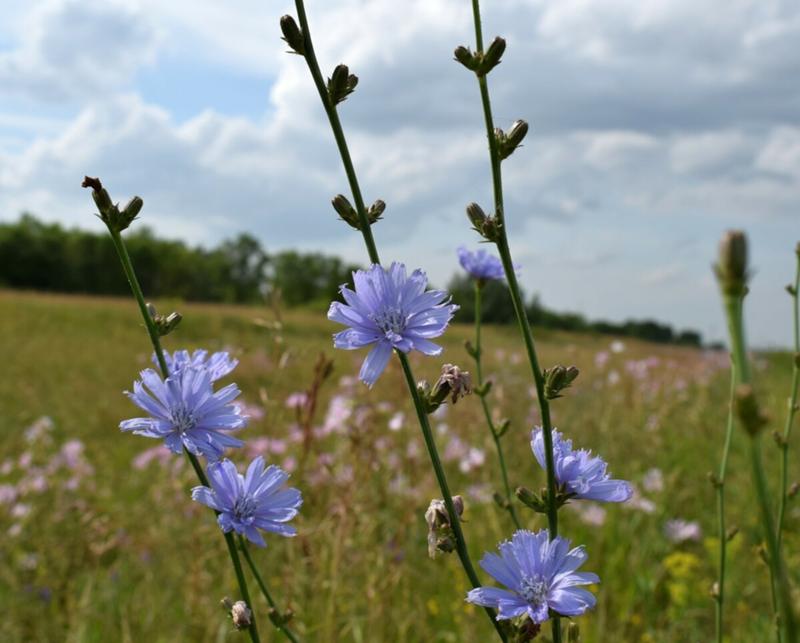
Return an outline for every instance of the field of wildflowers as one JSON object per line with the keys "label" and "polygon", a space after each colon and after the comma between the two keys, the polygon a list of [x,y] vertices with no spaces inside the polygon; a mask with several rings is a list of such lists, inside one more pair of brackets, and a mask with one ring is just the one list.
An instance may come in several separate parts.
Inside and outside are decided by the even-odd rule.
{"label": "field of wildflowers", "polygon": [[[360,233],[370,267],[354,271],[327,311],[336,333],[313,310],[284,317],[276,310],[189,307],[166,314],[143,293],[123,235],[145,205],[137,195],[120,207],[98,178],[84,178],[131,289],[140,323],[133,322],[131,303],[3,294],[10,359],[0,395],[11,431],[0,455],[0,516],[9,546],[4,549],[2,594],[13,617],[1,625],[8,640],[223,640],[237,632],[254,643],[267,639],[339,641],[602,641],[769,640],[797,643],[795,472],[790,453],[800,371],[800,243],[796,276],[787,288],[794,305],[794,355],[751,355],[744,324],[750,273],[747,239],[741,230],[725,233],[715,268],[731,352],[651,347],[602,338],[534,334],[519,286],[507,231],[502,166],[527,136],[528,124],[516,119],[506,131],[494,125],[488,76],[501,62],[507,43],[499,36],[484,46],[479,1],[472,0],[475,47],[456,46],[454,59],[476,79],[485,123],[492,190],[490,214],[474,201],[466,206],[467,219],[491,252],[458,248],[457,259],[474,283],[475,326],[457,329],[451,323],[459,302],[429,285],[425,272],[398,261],[382,264],[373,230],[387,206],[379,199],[366,206],[337,107],[355,91],[359,79],[340,63],[326,80],[316,56],[303,0],[295,0],[295,15],[279,19],[284,42],[306,64],[329,124],[352,197],[337,194],[331,202],[342,221]],[[521,337],[481,326],[482,291],[488,281],[505,281]],[[782,412],[785,422],[765,458],[764,430]]]}
{"label": "field of wildflowers", "polygon": [[[218,602],[238,596],[218,526],[189,495],[197,482],[188,462],[156,441],[119,433],[118,422],[137,413],[124,394],[139,371],[152,366],[141,323],[130,301],[0,293],[2,353],[11,356],[0,384],[0,411],[4,432],[0,456],[0,524],[4,545],[0,570],[0,599],[8,614],[0,623],[2,641],[211,641],[239,639]],[[464,600],[469,585],[453,555],[428,556],[426,509],[438,492],[396,361],[370,390],[355,379],[364,355],[332,350],[330,336],[336,328],[319,311],[285,314],[281,325],[265,309],[184,305],[181,330],[167,337],[167,348],[226,350],[240,362],[233,374],[242,393],[237,402],[250,424],[238,434],[246,446],[228,453],[242,468],[257,455],[291,473],[289,483],[303,492],[303,508],[292,522],[299,534],[290,540],[265,534],[269,546],[251,552],[281,607],[296,612],[291,622],[299,639],[311,641],[488,641],[494,634],[489,622]],[[714,487],[707,480],[724,433],[728,387],[727,354],[560,333],[541,335],[541,358],[548,364],[565,355],[582,373],[554,407],[554,422],[577,442],[613,462],[612,474],[632,482],[633,499],[623,504],[569,503],[560,511],[564,534],[589,553],[583,568],[600,576],[595,610],[577,620],[582,641],[706,641],[714,636],[714,608],[709,592],[716,579],[717,546]],[[463,523],[475,561],[513,533],[513,520],[491,497],[502,490],[494,448],[477,395],[436,411],[432,423],[452,489],[464,499]],[[736,431],[729,464],[728,523],[739,531],[729,543],[727,639],[733,641],[771,640],[772,622],[767,569],[759,553],[760,533],[745,444]],[[484,373],[493,380],[492,413],[511,420],[503,441],[511,485],[540,489],[545,479],[530,447],[530,429],[540,421],[523,354],[511,329],[487,327],[483,331]],[[791,363],[788,354],[763,354],[754,363],[766,408],[775,420],[782,417]],[[473,339],[473,328],[453,325],[441,339],[446,361],[469,365],[463,342]],[[789,504],[784,537],[789,569],[798,570],[798,504]],[[517,503],[522,526],[537,532],[546,526],[546,518]],[[440,375],[436,360],[412,355],[411,364],[430,382]],[[765,442],[765,460],[773,484],[779,471],[779,449]],[[320,378],[321,354],[333,361],[329,376]],[[264,640],[276,639],[265,618],[261,625]],[[793,459],[789,480],[800,475]],[[262,615],[267,604],[254,596]]]}

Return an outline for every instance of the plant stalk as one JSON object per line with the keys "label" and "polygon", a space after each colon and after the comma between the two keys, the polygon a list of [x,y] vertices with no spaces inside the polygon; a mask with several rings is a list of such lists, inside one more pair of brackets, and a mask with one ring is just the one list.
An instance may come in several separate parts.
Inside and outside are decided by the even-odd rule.
{"label": "plant stalk", "polygon": [[[505,493],[506,507],[516,528],[521,529],[521,524],[517,515],[508,478],[507,469],[501,442],[501,438],[493,421],[487,400],[486,395],[482,394],[479,397],[485,419],[492,436],[497,452]],[[475,284],[475,351],[474,358],[476,365],[476,376],[478,387],[482,387],[483,383],[482,370],[481,318],[482,290],[482,284],[476,279]]]}
{"label": "plant stalk", "polygon": [[[169,373],[157,329],[154,322],[147,309],[145,298],[126,247],[120,233],[109,227],[110,235],[126,276],[143,318],[164,379],[168,377]],[[248,629],[252,643],[260,643],[256,622],[255,614],[239,558],[235,546],[232,534],[224,533],[226,543],[242,596],[254,615],[250,626]],[[187,456],[202,485],[209,486],[208,480],[196,456],[184,448],[184,452]]]}

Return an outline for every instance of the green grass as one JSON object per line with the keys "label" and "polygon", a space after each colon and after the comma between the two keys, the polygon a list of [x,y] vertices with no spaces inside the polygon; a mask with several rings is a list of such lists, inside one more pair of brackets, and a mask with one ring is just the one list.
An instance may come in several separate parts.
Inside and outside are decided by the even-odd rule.
{"label": "green grass", "polygon": [[[62,469],[48,474],[46,491],[29,490],[16,501],[31,508],[25,517],[12,516],[14,503],[0,504],[0,593],[2,641],[245,641],[245,635],[233,631],[218,603],[223,596],[237,596],[223,540],[210,512],[190,500],[188,491],[196,482],[188,465],[179,458],[138,470],[131,460],[157,442],[118,432],[118,421],[138,414],[122,393],[149,362],[149,342],[132,301],[0,292],[0,427],[0,464],[13,461],[12,471],[0,474],[0,484],[17,484],[48,462],[67,440],[80,440],[92,469],[73,491],[63,486],[72,474]],[[588,570],[600,574],[597,610],[579,620],[583,641],[708,641],[713,636],[713,605],[708,593],[716,574],[714,492],[705,475],[719,465],[728,383],[724,356],[630,341],[602,367],[595,366],[595,354],[608,349],[610,338],[538,332],[541,362],[577,364],[582,376],[553,407],[556,426],[579,444],[603,454],[614,475],[640,483],[645,472],[657,466],[664,474],[664,491],[643,494],[656,505],[652,513],[611,505],[602,526],[588,526],[572,508],[562,510],[562,533],[589,548]],[[294,629],[306,641],[408,641],[476,643],[492,640],[492,629],[481,612],[463,602],[467,584],[456,557],[427,558],[424,512],[437,490],[397,363],[393,363],[371,392],[359,384],[352,388],[353,415],[336,433],[314,440],[306,454],[301,443],[288,442],[287,453],[267,457],[280,465],[290,455],[298,464],[291,481],[305,496],[296,539],[269,538],[269,547],[254,554],[279,603],[295,610]],[[322,312],[287,312],[279,329],[268,309],[180,304],[185,322],[165,343],[168,348],[228,349],[242,360],[234,375],[246,401],[265,408],[265,418],[252,422],[241,437],[287,439],[295,414],[283,404],[288,394],[308,388],[317,354],[324,352],[335,359],[335,374],[323,387],[317,424],[322,426],[330,398],[350,390],[340,378],[355,375],[364,353],[333,352],[329,336],[334,329]],[[741,528],[731,546],[726,629],[732,642],[772,640],[767,572],[756,551],[759,534],[743,435],[737,431],[730,464],[728,522]],[[495,456],[476,398],[466,398],[435,423],[441,453],[454,437],[486,452],[485,464],[465,475],[456,460],[445,463],[452,489],[466,496],[465,534],[474,560],[513,533],[509,516],[484,498],[500,485]],[[486,372],[495,380],[491,406],[513,422],[504,440],[512,485],[539,489],[545,480],[527,445],[537,408],[516,328],[488,328],[485,335]],[[791,366],[787,355],[761,355],[755,375],[776,429],[783,416]],[[677,517],[700,522],[704,540],[674,545],[663,536],[664,522]],[[446,334],[444,360],[471,367],[463,346],[472,329],[456,326]],[[800,567],[797,499],[787,513],[788,567],[796,577]],[[52,442],[27,443],[24,429],[43,415],[53,419]],[[412,359],[417,379],[436,379],[441,361],[416,355]],[[640,378],[628,373],[625,362],[658,356],[660,362]],[[263,641],[276,641],[260,597],[256,605]],[[778,450],[764,437],[771,481],[776,481]],[[521,518],[532,529],[545,527],[545,518],[520,507]],[[403,429],[390,432],[387,421],[399,410],[407,414]],[[22,469],[16,464],[30,452],[31,464]],[[793,456],[792,481],[800,473]]]}

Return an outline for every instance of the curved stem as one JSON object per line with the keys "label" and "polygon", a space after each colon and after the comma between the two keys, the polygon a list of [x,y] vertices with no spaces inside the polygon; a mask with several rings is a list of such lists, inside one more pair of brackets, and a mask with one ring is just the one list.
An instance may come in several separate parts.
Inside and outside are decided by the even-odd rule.
{"label": "curved stem", "polygon": [[719,565],[716,598],[716,637],[717,643],[723,643],[723,616],[725,581],[727,549],[727,534],[725,514],[725,497],[724,488],[725,480],[734,424],[734,415],[733,411],[736,382],[736,376],[735,365],[732,365],[731,372],[728,414],[722,455],[718,477],[716,482],[718,515]]}
{"label": "curved stem", "polygon": [[[766,543],[771,580],[778,602],[780,621],[778,627],[786,634],[786,643],[797,643],[797,628],[791,602],[789,585],[785,567],[778,548],[776,532],[763,465],[761,453],[761,434],[757,432],[750,435],[750,456],[752,475],[760,510],[763,530]],[[751,384],[749,364],[747,359],[744,332],[741,297],[725,294],[724,299],[737,384]]]}
{"label": "curved stem", "polygon": [[[267,588],[265,583],[257,567],[251,557],[247,543],[240,534],[238,538],[239,542],[239,546],[252,573],[261,591],[273,611],[278,613],[278,608],[275,602]],[[293,643],[298,643],[298,640],[292,631],[284,624],[279,624],[273,620],[275,627],[287,637]]]}
{"label": "curved stem", "polygon": [[[488,143],[491,168],[495,211],[499,232],[498,249],[504,269],[516,316],[523,338],[536,387],[542,422],[546,468],[548,496],[547,516],[549,537],[554,540],[558,533],[558,508],[556,502],[556,486],[552,437],[552,426],[548,401],[544,394],[544,381],[538,360],[531,328],[520,292],[508,243],[505,221],[501,167],[501,160],[498,152],[487,80],[485,75],[479,75],[478,80]],[[477,53],[483,53],[483,39],[479,0],[472,0]],[[552,620],[552,626],[554,643],[561,643],[560,619],[556,616]]]}
{"label": "curved stem", "polygon": [[[161,344],[159,335],[154,322],[147,309],[146,301],[124,242],[119,232],[109,228],[110,235],[126,276],[143,318],[164,379],[168,377],[169,373]],[[224,536],[232,563],[242,596],[254,615],[250,626],[248,630],[253,643],[260,643],[255,616],[246,581],[243,574],[240,561],[235,547],[232,534],[226,532]],[[196,456],[184,448],[185,453],[202,485],[209,486],[208,480]]]}
{"label": "curved stem", "polygon": [[[505,493],[506,507],[517,529],[521,529],[522,527],[517,515],[512,496],[500,436],[494,424],[485,394],[480,394],[479,398],[485,419],[492,436],[497,452]],[[475,348],[474,358],[476,365],[476,378],[479,389],[483,384],[482,370],[481,315],[482,286],[478,280],[475,280]]]}
{"label": "curved stem", "polygon": [[[359,221],[359,226],[370,260],[374,264],[381,264],[362,197],[358,181],[336,107],[331,101],[315,54],[303,0],[294,0],[304,44],[304,57],[329,120],[351,190]],[[424,410],[416,388],[416,382],[405,354],[397,352],[415,408],[436,477],[440,487],[456,541],[456,547],[460,561],[473,587],[481,586],[479,580],[469,557],[459,519],[452,500],[444,471],[440,461],[431,430],[427,414]],[[493,610],[485,608],[486,613],[502,641],[507,641],[500,624],[495,620],[495,614]]]}

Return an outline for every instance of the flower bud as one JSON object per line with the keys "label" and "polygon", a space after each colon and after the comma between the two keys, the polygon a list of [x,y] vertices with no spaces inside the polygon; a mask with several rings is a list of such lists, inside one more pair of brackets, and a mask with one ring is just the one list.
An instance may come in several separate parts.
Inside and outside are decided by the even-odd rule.
{"label": "flower bud", "polygon": [[530,508],[540,513],[547,513],[547,505],[544,498],[525,487],[518,487],[515,491],[515,495],[521,502]]}
{"label": "flower bud", "polygon": [[288,15],[284,15],[280,20],[280,27],[283,34],[282,38],[289,46],[293,51],[289,53],[295,53],[299,55],[305,55],[305,46],[302,32],[292,16]]}
{"label": "flower bud", "polygon": [[578,623],[573,621],[568,623],[567,630],[567,639],[568,643],[580,643],[580,631]]}
{"label": "flower bud", "polygon": [[501,58],[506,48],[506,42],[503,38],[498,36],[492,42],[482,56],[477,72],[478,76],[484,76],[488,73],[501,62]]}
{"label": "flower bud", "polygon": [[113,203],[109,194],[99,179],[86,176],[82,183],[82,187],[88,187],[92,189],[92,196],[97,208],[101,219],[112,232],[118,233],[128,228],[141,210],[143,203],[142,199],[137,196],[133,197],[120,213],[118,205]]}
{"label": "flower bud", "polygon": [[327,83],[328,95],[334,106],[335,105],[345,100],[354,90],[358,83],[357,76],[350,74],[349,69],[346,65],[340,64],[334,70]]}
{"label": "flower bud", "polygon": [[121,212],[122,223],[123,223],[126,229],[133,221],[141,210],[143,206],[143,200],[139,197],[134,195],[124,207]]}
{"label": "flower bud", "polygon": [[165,336],[172,332],[179,324],[182,320],[182,315],[177,312],[173,312],[166,316],[157,313],[155,306],[151,303],[146,303],[147,310],[154,323],[159,336]]}
{"label": "flower bud", "polygon": [[345,222],[352,227],[356,229],[360,229],[360,223],[356,211],[346,197],[341,194],[337,194],[332,200],[332,204],[334,209]]}
{"label": "flower bud", "polygon": [[756,436],[759,432],[767,423],[767,418],[760,408],[753,389],[751,385],[747,384],[742,384],[737,387],[735,394],[734,406],[740,421],[747,432],[752,437]]}
{"label": "flower bud", "polygon": [[555,399],[561,397],[560,392],[569,387],[579,374],[579,370],[575,366],[565,367],[558,365],[550,369],[545,369],[544,374],[545,386],[544,384],[545,397],[548,399]]}
{"label": "flower bud", "polygon": [[518,120],[513,123],[507,133],[499,129],[495,129],[495,137],[497,141],[497,147],[499,156],[501,160],[505,159],[515,151],[527,134],[529,128],[528,123],[523,120]]}
{"label": "flower bud", "polygon": [[474,203],[470,203],[466,209],[468,218],[473,225],[473,229],[475,230],[488,241],[497,242],[500,238],[500,223],[496,217],[490,217],[485,214],[478,204]]}
{"label": "flower bud", "polygon": [[455,60],[459,62],[468,69],[472,71],[476,71],[480,64],[480,57],[473,53],[466,46],[459,46],[455,49],[454,54]]}
{"label": "flower bud", "polygon": [[738,230],[729,230],[723,237],[719,246],[719,261],[714,267],[721,289],[725,295],[740,297],[746,295],[746,287],[749,274],[747,266],[748,260],[747,239],[744,233]]}
{"label": "flower bud", "polygon": [[790,499],[796,496],[800,490],[800,482],[795,481],[789,488],[787,495]]}
{"label": "flower bud", "polygon": [[385,210],[386,206],[385,202],[379,198],[369,207],[367,212],[368,218],[370,224],[374,224],[378,220],[382,218],[382,215]]}

